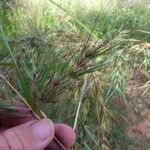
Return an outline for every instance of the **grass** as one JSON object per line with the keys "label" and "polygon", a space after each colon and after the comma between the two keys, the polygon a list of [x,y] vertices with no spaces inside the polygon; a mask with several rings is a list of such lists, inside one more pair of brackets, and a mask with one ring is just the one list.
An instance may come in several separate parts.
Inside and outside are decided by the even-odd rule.
{"label": "grass", "polygon": [[[150,38],[150,22],[149,17],[150,9],[144,6],[140,6],[136,5],[131,7],[119,5],[115,8],[109,9],[102,5],[97,8],[84,10],[84,5],[76,5],[70,6],[65,3],[61,5],[50,0],[50,5],[53,9],[47,7],[41,8],[36,13],[37,5],[30,5],[28,13],[24,4],[14,4],[3,2],[0,3],[0,14],[1,18],[0,31],[0,67],[1,81],[0,98],[9,102],[0,104],[2,110],[11,109],[13,114],[15,108],[8,104],[12,98],[18,99],[26,104],[37,115],[41,118],[44,113],[55,122],[65,122],[74,127],[77,134],[77,141],[73,149],[86,149],[91,150],[96,149],[117,149],[126,144],[126,150],[135,143],[130,141],[124,132],[124,127],[118,130],[116,122],[121,116],[121,112],[116,112],[114,105],[115,100],[119,97],[128,105],[129,100],[126,94],[127,82],[131,77],[134,68],[137,67],[149,76],[150,62],[149,46]],[[147,93],[149,86],[149,81],[140,89]]]}

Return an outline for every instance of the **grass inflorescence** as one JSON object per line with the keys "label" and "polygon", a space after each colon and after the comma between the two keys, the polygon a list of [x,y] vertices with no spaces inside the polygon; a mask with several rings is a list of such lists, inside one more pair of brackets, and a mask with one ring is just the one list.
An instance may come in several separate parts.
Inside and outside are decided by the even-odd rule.
{"label": "grass inflorescence", "polygon": [[[11,104],[11,100],[16,99],[23,102],[28,107],[29,107],[37,118],[42,118],[46,116],[56,122],[66,122],[74,128],[77,134],[77,140],[73,149],[86,149],[90,150],[105,149],[117,149],[123,143],[117,143],[118,138],[123,138],[127,143],[129,142],[122,128],[120,130],[116,130],[118,120],[122,119],[122,112],[115,109],[115,102],[121,101],[128,107],[130,102],[126,91],[128,87],[128,82],[131,78],[134,68],[139,68],[149,79],[150,65],[150,53],[149,39],[150,41],[149,29],[150,23],[148,17],[150,10],[144,6],[124,6],[120,4],[116,7],[111,9],[106,8],[102,5],[95,9],[88,9],[84,11],[84,5],[77,5],[72,8],[67,5],[61,5],[57,2],[49,0],[49,7],[44,6],[36,12],[37,7],[35,5],[28,7],[22,3],[3,1],[0,4],[1,9],[0,28],[0,82],[1,86],[0,93],[0,112],[9,111],[16,116],[17,110]],[[139,88],[145,93],[149,90],[149,81]],[[25,13],[27,8],[32,11]],[[112,142],[115,146],[111,146]]]}

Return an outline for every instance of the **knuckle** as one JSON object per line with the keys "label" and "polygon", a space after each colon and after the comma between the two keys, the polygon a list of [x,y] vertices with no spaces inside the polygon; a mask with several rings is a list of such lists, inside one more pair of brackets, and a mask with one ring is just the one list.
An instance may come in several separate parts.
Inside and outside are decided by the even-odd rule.
{"label": "knuckle", "polygon": [[23,142],[21,141],[19,137],[13,129],[9,129],[5,131],[4,130],[3,134],[2,134],[5,140],[5,141],[7,144],[9,148],[9,150],[24,150]]}

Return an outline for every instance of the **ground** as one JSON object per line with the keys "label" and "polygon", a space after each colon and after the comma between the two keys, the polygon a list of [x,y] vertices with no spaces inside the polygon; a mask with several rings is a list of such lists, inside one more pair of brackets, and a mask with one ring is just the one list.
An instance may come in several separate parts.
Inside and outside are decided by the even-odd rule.
{"label": "ground", "polygon": [[[132,150],[146,150],[150,149],[150,108],[149,110],[150,91],[146,90],[148,91],[143,92],[140,87],[142,87],[148,80],[149,82],[149,78],[145,75],[137,68],[135,68],[134,71],[132,78],[129,82],[127,88],[127,93],[128,97],[131,101],[131,105],[134,110],[132,113],[130,112],[127,113],[127,120],[132,124],[124,131],[126,132],[128,137],[135,141],[135,144]],[[125,107],[125,105],[123,105],[122,103],[120,104],[121,108]]]}

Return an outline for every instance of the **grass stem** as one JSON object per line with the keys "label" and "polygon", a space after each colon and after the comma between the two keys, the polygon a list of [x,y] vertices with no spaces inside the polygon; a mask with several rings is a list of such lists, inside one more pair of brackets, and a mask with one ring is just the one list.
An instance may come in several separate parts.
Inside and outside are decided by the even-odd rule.
{"label": "grass stem", "polygon": [[87,78],[85,78],[84,81],[83,87],[81,93],[80,99],[78,105],[76,115],[75,117],[73,129],[76,130],[77,124],[78,119],[81,106],[84,95],[86,91],[87,83]]}

